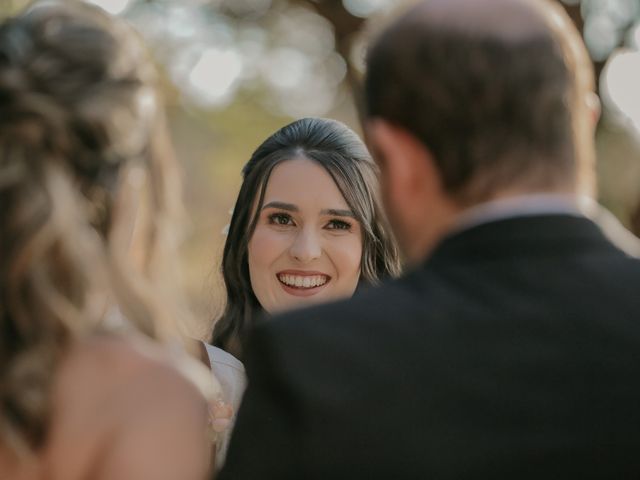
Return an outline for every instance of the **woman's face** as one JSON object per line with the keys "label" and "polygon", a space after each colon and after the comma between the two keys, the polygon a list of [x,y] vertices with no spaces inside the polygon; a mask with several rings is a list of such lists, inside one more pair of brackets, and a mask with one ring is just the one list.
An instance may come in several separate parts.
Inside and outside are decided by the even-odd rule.
{"label": "woman's face", "polygon": [[362,249],[362,232],[360,226],[332,178],[322,166],[305,158],[296,158],[279,163],[273,170],[266,186],[264,200],[255,229],[248,246],[248,260],[251,284],[257,299],[267,312],[272,313],[315,303],[349,297],[354,293],[360,277]]}

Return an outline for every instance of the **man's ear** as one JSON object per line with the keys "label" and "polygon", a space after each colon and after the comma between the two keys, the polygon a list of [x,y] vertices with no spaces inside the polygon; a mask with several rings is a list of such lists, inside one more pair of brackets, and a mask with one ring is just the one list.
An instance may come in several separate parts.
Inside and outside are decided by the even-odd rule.
{"label": "man's ear", "polygon": [[600,119],[601,113],[601,104],[600,99],[597,94],[593,92],[589,92],[585,100],[592,124],[592,128],[595,129]]}
{"label": "man's ear", "polygon": [[413,134],[382,119],[372,119],[367,126],[367,140],[378,160],[383,176],[383,182],[386,186],[387,194],[395,196],[406,197],[408,202],[414,202],[427,193],[436,189],[440,190],[440,178],[431,153]]}
{"label": "man's ear", "polygon": [[381,168],[382,177],[381,181],[383,197],[388,217],[397,239],[408,263],[413,264],[422,261],[435,246],[450,227],[460,209],[445,190],[441,174],[434,157],[428,147],[407,130],[380,119],[372,119],[366,126],[367,141]]}

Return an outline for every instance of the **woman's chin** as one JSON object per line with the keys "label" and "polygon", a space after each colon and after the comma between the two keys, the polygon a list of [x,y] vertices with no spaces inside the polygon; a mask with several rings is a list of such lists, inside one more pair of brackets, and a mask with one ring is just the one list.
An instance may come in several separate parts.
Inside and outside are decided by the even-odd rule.
{"label": "woman's chin", "polygon": [[269,315],[274,315],[287,312],[293,310],[299,309],[312,306],[318,304],[327,302],[327,298],[323,295],[313,295],[311,296],[300,296],[291,298],[281,302],[269,311]]}

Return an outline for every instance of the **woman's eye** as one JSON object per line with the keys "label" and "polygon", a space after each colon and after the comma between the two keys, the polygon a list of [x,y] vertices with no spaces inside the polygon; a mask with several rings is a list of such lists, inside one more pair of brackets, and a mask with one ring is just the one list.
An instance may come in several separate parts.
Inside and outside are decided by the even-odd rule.
{"label": "woman's eye", "polygon": [[339,220],[333,219],[335,220],[331,220],[326,227],[332,230],[350,230],[352,226],[351,224],[345,221]]}
{"label": "woman's eye", "polygon": [[289,215],[280,213],[276,213],[269,215],[268,219],[270,224],[286,226],[284,225],[293,225],[293,221],[291,217]]}

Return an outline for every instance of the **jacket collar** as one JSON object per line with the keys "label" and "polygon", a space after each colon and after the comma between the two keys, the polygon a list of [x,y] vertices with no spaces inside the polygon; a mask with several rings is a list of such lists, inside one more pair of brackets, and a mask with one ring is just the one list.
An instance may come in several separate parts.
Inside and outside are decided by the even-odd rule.
{"label": "jacket collar", "polygon": [[530,214],[532,215],[512,216],[486,222],[453,232],[441,241],[424,263],[426,265],[431,265],[444,260],[448,262],[457,259],[464,262],[493,259],[503,257],[519,257],[543,254],[547,255],[562,256],[577,252],[590,250],[602,252],[602,250],[616,251],[617,249],[605,236],[600,228],[591,220],[581,215],[563,214]]}

